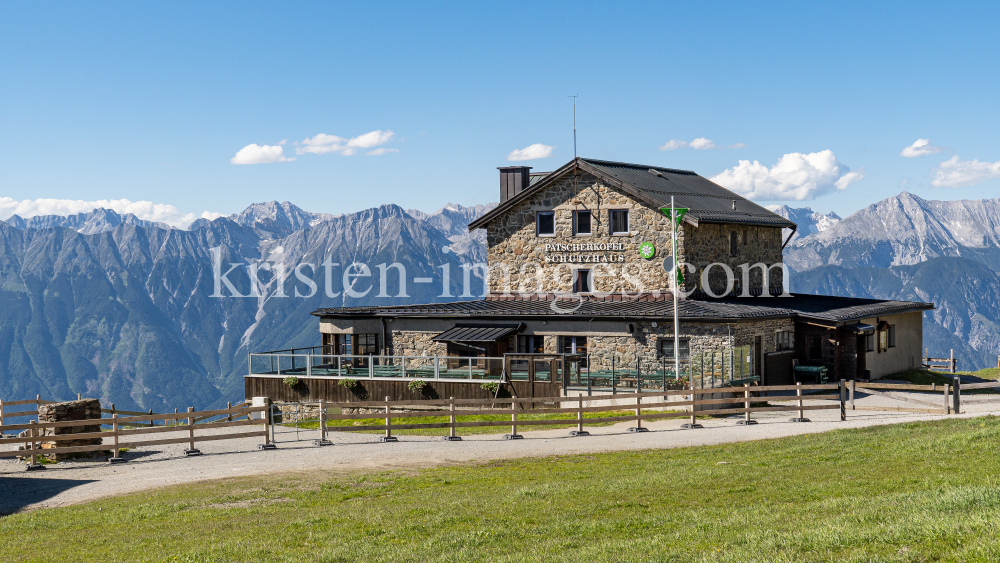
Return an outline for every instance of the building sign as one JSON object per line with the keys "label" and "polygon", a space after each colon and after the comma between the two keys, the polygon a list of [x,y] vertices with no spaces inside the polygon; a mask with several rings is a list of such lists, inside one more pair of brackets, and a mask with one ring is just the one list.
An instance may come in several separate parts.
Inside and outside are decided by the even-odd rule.
{"label": "building sign", "polygon": [[628,249],[628,243],[614,242],[616,243],[588,243],[566,244],[544,244],[544,250],[546,254],[545,259],[547,263],[601,263],[624,262],[625,258],[624,254],[616,254]]}

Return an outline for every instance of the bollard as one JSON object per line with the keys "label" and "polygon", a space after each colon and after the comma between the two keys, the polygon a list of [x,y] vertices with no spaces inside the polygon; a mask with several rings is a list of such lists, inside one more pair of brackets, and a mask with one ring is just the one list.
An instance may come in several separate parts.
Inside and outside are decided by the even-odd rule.
{"label": "bollard", "polygon": [[850,387],[850,408],[852,411],[855,410],[855,396],[856,380],[851,380]]}
{"label": "bollard", "polygon": [[456,430],[455,426],[456,422],[455,409],[454,397],[450,397],[449,400],[450,422],[450,432],[448,436],[444,436],[442,440],[449,441],[461,441],[463,438],[456,436]]}
{"label": "bollard", "polygon": [[627,429],[628,432],[634,432],[636,433],[647,432],[650,430],[647,428],[642,426],[641,415],[641,403],[642,399],[641,395],[637,395],[636,400],[636,406],[635,410],[636,420],[636,426]]}
{"label": "bollard", "polygon": [[751,406],[749,384],[747,383],[743,385],[745,389],[744,394],[744,402],[746,411],[744,419],[737,422],[738,425],[753,425],[757,424],[757,421],[751,419],[751,414],[750,410]]}
{"label": "bollard", "polygon": [[840,410],[840,415],[841,421],[846,421],[846,380],[841,379],[839,383]]}
{"label": "bollard", "polygon": [[590,436],[589,432],[583,429],[583,396],[578,396],[579,403],[577,414],[578,425],[578,429],[570,432],[570,436]]}
{"label": "bollard", "polygon": [[804,417],[803,405],[801,385],[801,382],[796,382],[796,395],[798,398],[798,417],[789,419],[792,422],[810,422],[810,419]]}
{"label": "bollard", "polygon": [[319,418],[320,438],[314,441],[314,445],[319,446],[328,446],[333,445],[331,441],[329,441],[327,437],[326,402],[321,400],[319,403]]}
{"label": "bollard", "polygon": [[[517,433],[517,404],[512,397],[511,403],[511,407],[512,411],[511,418],[512,425],[510,434],[504,434],[504,439],[512,440],[523,439],[523,436]],[[588,383],[589,385],[589,378]]]}
{"label": "bollard", "polygon": [[953,387],[952,391],[953,397],[953,410],[954,414],[961,414],[960,404],[961,402],[961,387],[960,378],[957,376],[953,378]]}
{"label": "bollard", "polygon": [[[194,435],[194,418],[189,414],[187,418],[187,424],[189,432],[189,448],[184,451],[185,456],[198,456],[203,454],[200,450],[195,448]],[[188,407],[186,412],[190,413],[194,412],[194,407]]]}
{"label": "bollard", "polygon": [[943,409],[945,414],[951,414],[951,405],[949,399],[950,384],[944,384],[944,394]]}

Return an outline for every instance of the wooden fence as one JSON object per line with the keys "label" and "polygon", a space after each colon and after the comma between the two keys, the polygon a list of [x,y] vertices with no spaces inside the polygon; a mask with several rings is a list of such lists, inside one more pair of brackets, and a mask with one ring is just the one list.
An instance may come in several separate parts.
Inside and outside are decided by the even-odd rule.
{"label": "wooden fence", "polygon": [[[23,436],[0,438],[0,444],[22,444],[26,447],[21,450],[0,451],[0,458],[13,457],[31,457],[29,468],[39,468],[37,455],[53,455],[100,451],[113,451],[112,463],[124,461],[120,455],[120,449],[169,444],[188,444],[187,455],[201,455],[195,444],[199,442],[255,437],[264,437],[263,449],[271,449],[269,422],[266,406],[254,407],[243,404],[235,407],[197,412],[191,407],[185,412],[158,414],[139,413],[133,416],[119,416],[118,411],[109,417],[97,419],[50,422],[33,421],[26,423],[0,425],[0,435],[8,432],[27,433]],[[46,435],[46,430],[80,426],[111,426],[110,430],[91,432]],[[197,435],[197,431],[210,429],[257,425],[263,427],[245,432]],[[57,442],[102,439],[102,444],[60,447]],[[140,439],[144,435],[181,432],[187,436],[155,439]],[[31,404],[39,405],[38,400],[4,402],[1,407]],[[51,443],[52,447],[41,448],[42,443]],[[253,413],[262,413],[258,419],[253,419]],[[17,416],[29,416],[18,411]]]}
{"label": "wooden fence", "polygon": [[[798,413],[797,420],[805,420],[804,411],[839,409],[841,420],[846,420],[847,389],[844,381],[836,384],[765,386],[750,386],[708,389],[637,392],[624,397],[620,394],[567,397],[426,400],[420,401],[373,401],[342,403],[319,403],[320,443],[326,442],[329,431],[385,431],[382,441],[395,441],[392,430],[427,429],[446,429],[450,432],[446,439],[457,439],[456,430],[460,428],[510,426],[512,432],[506,436],[512,439],[519,438],[518,426],[576,424],[574,435],[586,435],[584,423],[635,422],[634,431],[644,432],[643,421],[673,418],[689,418],[687,425],[697,428],[696,415],[744,414],[743,423],[754,424],[752,413],[788,411]],[[457,417],[500,414],[505,410],[510,413],[510,421],[458,421]],[[336,420],[363,420],[383,417],[386,423],[377,425],[331,426],[328,422]],[[328,414],[330,408],[356,408],[381,409],[383,413],[351,414]],[[518,414],[574,414],[566,419],[518,420]],[[407,418],[447,415],[449,422],[419,423],[406,423]],[[447,413],[427,412],[392,412],[393,408],[414,408],[439,407],[447,408]],[[633,414],[584,418],[584,413],[624,409]],[[685,407],[693,408],[697,406],[722,407],[699,410],[647,412],[641,410]],[[584,404],[603,401],[624,399],[631,404],[613,406]],[[761,393],[796,391],[797,395],[773,395],[763,398]],[[776,406],[759,406],[764,401],[771,403],[789,402],[795,404]],[[727,394],[731,397],[701,399],[697,396]],[[802,391],[824,391],[833,392],[829,394],[803,395]],[[804,405],[804,401],[831,401],[827,404]],[[683,400],[668,401],[670,396],[680,396]],[[510,405],[505,409],[497,409],[495,405]]]}
{"label": "wooden fence", "polygon": [[[936,369],[947,370],[951,373],[956,373],[957,369],[957,360],[954,356],[954,349],[950,350],[950,356],[947,358],[935,358],[929,357],[929,349],[925,349],[925,355],[922,361],[923,367],[932,370]],[[1000,358],[998,358],[998,367],[1000,367]]]}

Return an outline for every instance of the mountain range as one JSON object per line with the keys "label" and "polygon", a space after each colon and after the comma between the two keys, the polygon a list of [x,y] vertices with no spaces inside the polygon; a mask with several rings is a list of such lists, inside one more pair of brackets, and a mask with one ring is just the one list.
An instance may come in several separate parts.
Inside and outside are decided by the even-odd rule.
{"label": "mountain range", "polygon": [[[36,396],[68,398],[79,392],[127,410],[216,406],[241,399],[249,352],[317,345],[318,331],[309,314],[319,307],[448,301],[480,295],[483,281],[473,275],[471,288],[463,288],[462,266],[485,261],[485,233],[469,233],[465,225],[496,205],[464,206],[450,204],[432,214],[388,204],[352,214],[310,213],[288,202],[257,203],[237,214],[212,220],[199,220],[184,230],[103,209],[71,216],[12,217],[0,225],[0,397],[11,400]],[[925,346],[937,357],[954,348],[963,370],[995,365],[1000,342],[1000,200],[932,201],[904,192],[843,218],[805,208],[773,207],[800,226],[785,250],[785,261],[793,269],[792,290],[799,292],[935,302],[937,308],[924,314]],[[435,284],[400,283],[390,263],[405,266],[408,278],[433,277]],[[226,274],[225,283],[215,286],[216,271]],[[447,291],[442,285],[445,271],[450,272]],[[312,281],[313,287],[299,279],[295,272]],[[383,288],[380,265],[387,271]]]}
{"label": "mountain range", "polygon": [[[473,274],[466,292],[461,267],[482,253],[476,245],[457,244],[470,238],[454,229],[455,220],[478,212],[455,205],[417,217],[394,204],[338,216],[308,213],[288,203],[259,203],[234,216],[198,222],[188,230],[138,223],[103,209],[67,219],[60,226],[56,220],[0,222],[0,398],[35,397],[68,398],[79,392],[127,410],[164,409],[187,405],[203,408],[241,399],[249,352],[318,345],[318,329],[309,314],[319,307],[446,301],[482,293],[482,281]],[[400,284],[394,267],[387,267],[387,282],[381,287],[378,266],[400,263],[409,277],[433,277],[435,284]],[[443,287],[443,268],[451,272],[447,292]],[[229,284],[215,284],[216,268]],[[316,284],[311,289],[296,273]]]}

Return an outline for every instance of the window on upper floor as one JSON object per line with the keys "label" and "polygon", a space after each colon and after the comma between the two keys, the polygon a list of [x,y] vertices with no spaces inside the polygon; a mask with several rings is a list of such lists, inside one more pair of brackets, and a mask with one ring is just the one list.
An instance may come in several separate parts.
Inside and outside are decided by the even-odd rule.
{"label": "window on upper floor", "polygon": [[555,236],[555,226],[554,217],[555,213],[552,211],[541,211],[537,213],[536,223],[537,227],[537,236]]}
{"label": "window on upper floor", "polygon": [[736,256],[738,251],[738,235],[736,231],[732,231],[730,234],[730,250],[729,252],[730,256]]}
{"label": "window on upper floor", "polygon": [[625,235],[630,233],[629,224],[629,217],[628,210],[613,210],[609,211],[610,235]]}
{"label": "window on upper floor", "polygon": [[888,344],[889,347],[896,347],[896,325],[892,324],[889,325],[888,336],[889,341]]}
{"label": "window on upper floor", "polygon": [[592,286],[592,278],[590,269],[578,269],[574,271],[574,293],[589,293],[593,291]]}
{"label": "window on upper floor", "polygon": [[579,236],[586,236],[592,234],[592,215],[590,211],[583,210],[574,212],[574,235]]}

